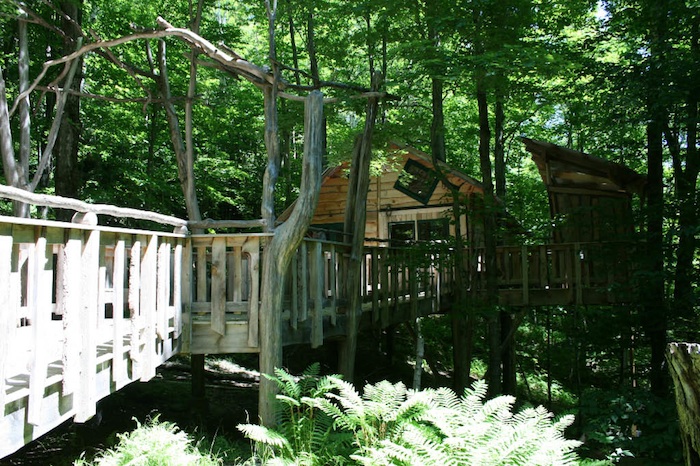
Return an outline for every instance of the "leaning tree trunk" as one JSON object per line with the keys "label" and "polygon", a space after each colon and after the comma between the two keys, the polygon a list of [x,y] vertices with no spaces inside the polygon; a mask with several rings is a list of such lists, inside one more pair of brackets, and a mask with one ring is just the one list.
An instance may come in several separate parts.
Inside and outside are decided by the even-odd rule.
{"label": "leaning tree trunk", "polygon": [[[348,300],[347,321],[347,334],[339,347],[339,370],[347,380],[352,382],[354,376],[355,356],[357,344],[357,334],[361,312],[361,273],[363,261],[363,253],[366,222],[366,204],[369,187],[370,173],[371,146],[378,107],[378,97],[370,97],[367,104],[365,125],[363,133],[356,139],[353,154],[346,205],[344,229],[345,238],[351,237],[351,248],[350,259],[346,272],[346,295]],[[382,77],[378,72],[372,75],[372,91],[378,91]]]}
{"label": "leaning tree trunk", "polygon": [[[282,347],[280,342],[282,305],[285,277],[294,253],[301,242],[310,224],[319,199],[322,158],[323,136],[323,94],[319,91],[314,91],[306,98],[304,149],[300,195],[288,220],[276,229],[275,234],[265,250],[263,259],[262,298],[260,321],[260,373],[265,374],[274,374],[274,369],[280,367],[282,362]],[[276,383],[264,377],[260,379],[259,415],[263,425],[271,426],[275,424],[275,403]]]}
{"label": "leaning tree trunk", "polygon": [[[73,198],[77,198],[81,183],[81,177],[78,160],[80,133],[80,97],[76,95],[68,95],[66,103],[56,146],[55,167],[55,189],[56,195]],[[79,27],[82,15],[82,1],[63,1],[60,5],[61,10],[64,14],[62,21],[62,26],[67,35],[64,39],[63,54],[68,55],[73,51],[76,43],[81,34]],[[75,76],[71,90],[79,90],[82,79],[83,58],[79,57]],[[59,220],[69,221],[73,214],[72,210],[58,209],[55,216]]]}
{"label": "leaning tree trunk", "polygon": [[666,357],[675,388],[676,399],[684,457],[686,466],[700,466],[700,344],[694,343],[672,343],[667,348]]}

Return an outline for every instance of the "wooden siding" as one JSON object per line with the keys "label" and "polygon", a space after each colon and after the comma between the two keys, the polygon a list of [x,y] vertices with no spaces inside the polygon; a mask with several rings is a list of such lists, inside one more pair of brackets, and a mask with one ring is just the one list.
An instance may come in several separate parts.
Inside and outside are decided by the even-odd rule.
{"label": "wooden siding", "polygon": [[[398,211],[410,211],[416,209],[416,216],[425,214],[426,209],[438,207],[443,216],[451,208],[452,198],[451,193],[442,182],[438,183],[428,203],[424,204],[403,193],[394,187],[407,160],[413,160],[432,169],[432,163],[424,157],[407,152],[398,152],[392,156],[380,176],[371,177],[367,203],[367,212],[366,237],[388,239],[388,234],[386,218]],[[329,172],[322,182],[319,202],[312,221],[312,225],[343,224],[345,209],[348,186],[347,170],[339,167]],[[481,191],[481,187],[471,182],[465,177],[458,176],[453,172],[447,172],[446,175],[449,182],[460,188],[460,192],[466,195]]]}

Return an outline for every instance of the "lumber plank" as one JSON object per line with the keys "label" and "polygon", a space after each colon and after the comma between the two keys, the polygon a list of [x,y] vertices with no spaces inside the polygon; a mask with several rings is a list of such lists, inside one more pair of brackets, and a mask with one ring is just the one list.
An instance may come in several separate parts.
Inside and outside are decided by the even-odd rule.
{"label": "lumber plank", "polygon": [[112,281],[114,294],[113,295],[113,345],[112,376],[117,391],[128,383],[126,375],[127,371],[124,355],[125,322],[124,321],[124,271],[126,260],[126,248],[125,241],[119,237],[116,242],[114,252],[113,275]]}
{"label": "lumber plank", "polygon": [[15,308],[16,304],[12,298],[12,294],[11,285],[13,241],[12,234],[12,225],[3,223],[0,226],[0,406],[4,411],[6,390],[5,383],[7,375],[6,369],[7,365],[11,338],[11,331],[15,321]]}
{"label": "lumber plank", "polygon": [[248,265],[251,282],[250,285],[250,293],[248,303],[249,307],[248,312],[248,347],[258,347],[260,338],[259,331],[260,283],[260,237],[253,236],[248,239],[243,248],[249,257]]}
{"label": "lumber plank", "polygon": [[226,303],[226,241],[225,237],[217,237],[213,239],[212,250],[211,273],[211,327],[213,331],[221,335],[225,335],[226,327],[226,317],[225,313]]}
{"label": "lumber plank", "polygon": [[97,393],[96,389],[97,329],[98,297],[98,285],[96,281],[99,276],[100,230],[87,230],[85,236],[81,259],[81,300],[79,320],[81,326],[80,377],[80,383],[74,396],[75,402],[75,422],[81,423],[91,418],[96,412]]}

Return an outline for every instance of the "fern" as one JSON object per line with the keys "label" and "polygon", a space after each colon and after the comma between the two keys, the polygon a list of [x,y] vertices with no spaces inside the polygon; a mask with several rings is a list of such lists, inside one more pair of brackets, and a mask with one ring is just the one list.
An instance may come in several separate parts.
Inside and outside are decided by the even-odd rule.
{"label": "fern", "polygon": [[248,425],[238,427],[258,445],[258,457],[266,464],[312,465],[357,463],[367,465],[508,466],[573,465],[577,460],[574,450],[580,443],[565,439],[563,432],[574,421],[571,415],[556,420],[544,407],[528,408],[513,414],[514,397],[503,396],[484,402],[487,390],[485,382],[477,382],[460,397],[447,388],[411,391],[402,383],[393,384],[385,381],[365,386],[362,395],[351,384],[334,375],[319,378],[318,366],[313,366],[300,377],[295,377],[282,370],[277,370],[273,378],[280,388],[280,425],[274,430]]}

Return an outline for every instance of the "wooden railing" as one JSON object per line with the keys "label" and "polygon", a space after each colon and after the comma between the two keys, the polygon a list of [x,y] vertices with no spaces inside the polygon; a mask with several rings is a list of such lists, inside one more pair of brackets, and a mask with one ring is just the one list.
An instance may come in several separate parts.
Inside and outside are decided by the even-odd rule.
{"label": "wooden railing", "polygon": [[[70,418],[82,423],[95,414],[97,400],[135,380],[150,380],[159,365],[177,352],[227,353],[260,351],[259,325],[261,294],[262,257],[271,234],[187,235],[0,217],[0,407],[5,408],[0,420],[0,458]],[[615,243],[590,244],[574,243],[537,246],[498,247],[499,303],[514,306],[549,304],[602,304],[627,301],[631,295],[619,293],[630,285],[632,245]],[[454,251],[443,245],[405,248],[367,247],[362,256],[362,307],[376,325],[383,326],[448,308],[457,272],[464,274],[465,290],[478,297],[485,292],[485,263],[482,249],[466,250],[465,264],[456,265]],[[320,346],[330,334],[343,335],[342,326],[335,326],[347,310],[346,272],[350,258],[349,245],[306,238],[294,256],[288,276],[282,320],[296,340]]]}
{"label": "wooden railing", "polygon": [[135,380],[147,380],[154,376],[157,366],[175,353],[182,330],[181,313],[182,258],[185,235],[121,229],[14,218],[0,217],[0,404],[5,414],[1,418],[0,456],[13,451],[71,417],[81,423],[95,414],[97,400]]}
{"label": "wooden railing", "polygon": [[192,235],[185,253],[184,281],[191,284],[191,288],[184,290],[185,314],[191,333],[184,342],[183,351],[195,353],[232,352],[254,352],[259,345],[259,316],[261,264],[261,255],[265,242],[273,235],[269,234],[226,234],[210,235]]}

